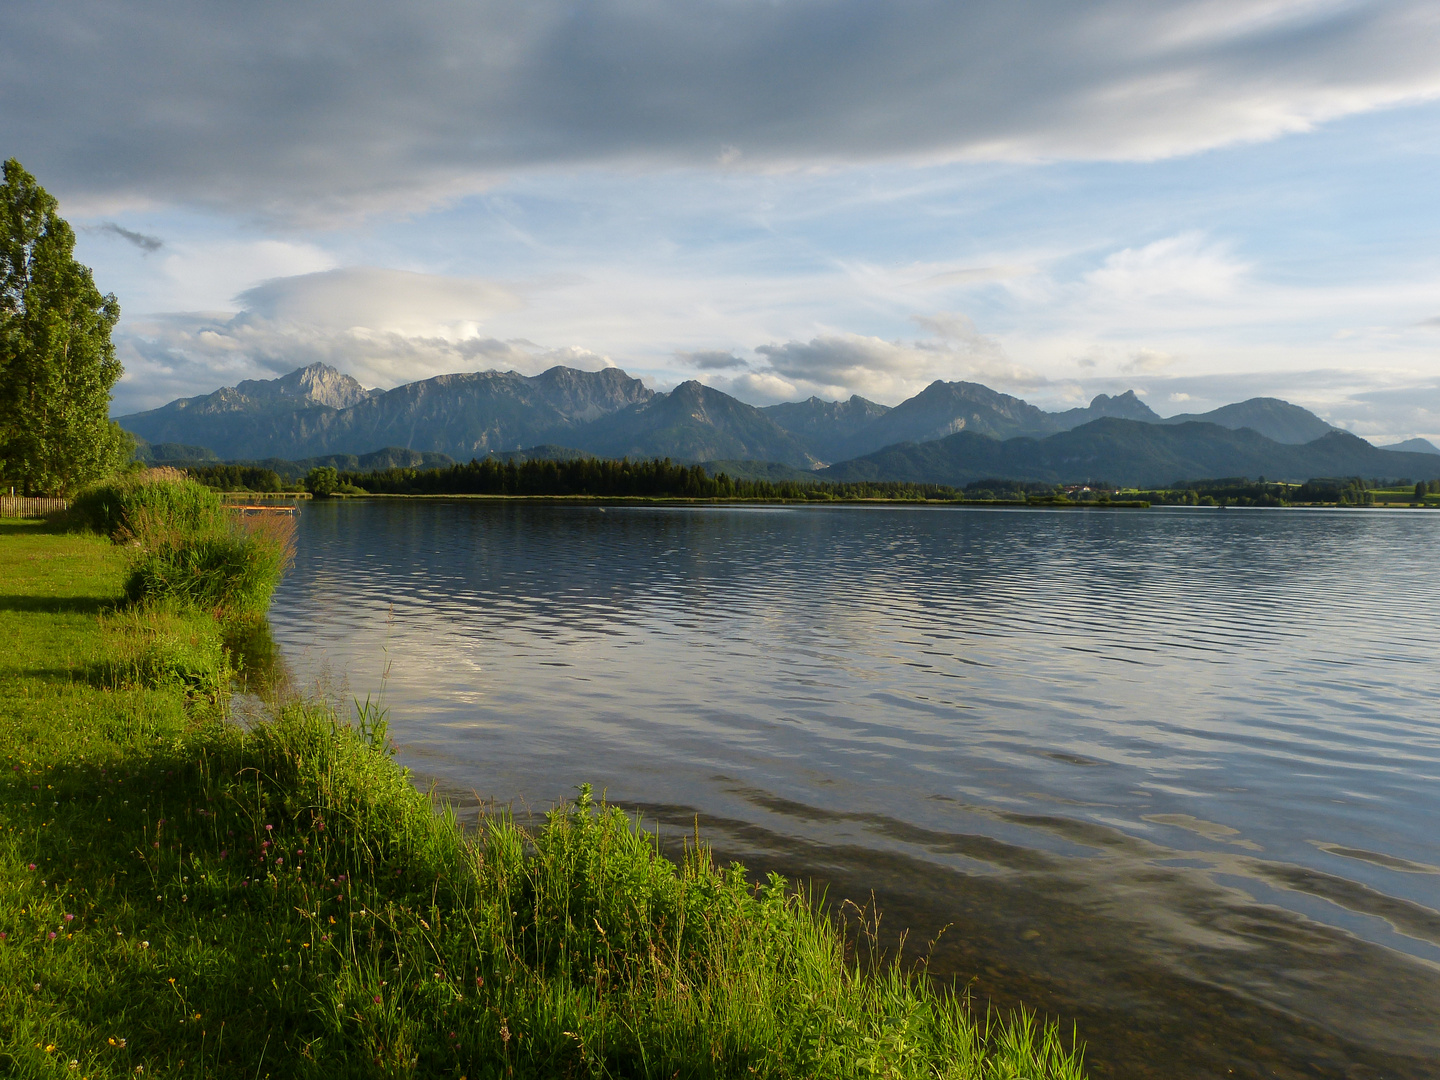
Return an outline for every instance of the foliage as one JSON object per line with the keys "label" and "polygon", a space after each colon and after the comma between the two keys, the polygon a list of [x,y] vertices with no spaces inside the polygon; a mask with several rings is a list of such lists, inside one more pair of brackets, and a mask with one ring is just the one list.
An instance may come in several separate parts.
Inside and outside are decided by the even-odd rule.
{"label": "foliage", "polygon": [[293,556],[294,519],[278,516],[236,517],[226,530],[197,534],[173,526],[160,515],[146,509],[136,519],[137,548],[125,586],[126,597],[133,603],[170,603],[212,612],[227,618],[262,615]]}
{"label": "foliage", "polygon": [[229,513],[220,497],[208,487],[191,482],[182,471],[170,467],[133,471],[81,491],[72,502],[70,514],[75,524],[116,540],[134,539],[142,529],[142,520],[163,522],[170,528],[196,535],[225,531],[229,525]]}
{"label": "foliage", "polygon": [[216,492],[173,469],[140,470],[83,491],[71,507],[73,521],[128,545],[131,569],[124,591],[132,603],[165,603],[211,611],[230,619],[262,613],[293,555],[294,519],[279,516],[239,517],[227,508]]}
{"label": "foliage", "polygon": [[326,466],[318,466],[311,469],[305,478],[304,483],[306,490],[316,497],[327,497],[336,493],[342,483],[338,472],[334,467]]}
{"label": "foliage", "polygon": [[890,482],[831,483],[737,479],[722,472],[712,477],[702,465],[685,466],[666,459],[635,461],[583,457],[569,460],[498,461],[488,458],[443,469],[422,470],[399,468],[365,473],[343,472],[340,479],[375,494],[470,494],[622,497],[751,498],[821,501],[876,498],[899,499],[959,499],[957,490],[937,485]]}
{"label": "foliage", "polygon": [[185,470],[190,478],[216,491],[248,491],[260,493],[283,492],[289,488],[274,468],[231,464],[190,466]]}
{"label": "foliage", "polygon": [[233,675],[232,661],[219,627],[213,619],[188,616],[184,612],[155,609],[144,611],[132,609],[115,612],[105,620],[114,655],[107,665],[107,682],[117,686],[132,685],[153,689],[173,688],[216,705],[228,689]]}
{"label": "foliage", "polygon": [[4,183],[0,185],[0,481],[22,488],[25,494],[51,492],[64,495],[80,485],[113,473],[132,456],[134,441],[108,418],[110,391],[122,371],[109,335],[120,315],[115,295],[100,295],[90,270],[73,259],[74,231],[57,213],[58,204],[14,158],[4,163]]}
{"label": "foliage", "polygon": [[774,877],[756,888],[739,868],[718,868],[697,848],[678,867],[659,856],[654,837],[584,792],[532,834],[502,816],[467,835],[389,757],[382,713],[365,705],[354,727],[324,707],[292,703],[250,728],[222,722],[182,687],[88,680],[85,667],[134,630],[91,609],[114,601],[124,572],[123,551],[86,536],[32,536],[13,548],[12,533],[0,540],[0,570],[34,606],[0,611],[0,630],[25,650],[0,659],[0,904],[0,1071],[23,1078],[72,1074],[107,1080],[144,1075],[345,1077],[756,1076],[1071,1078],[1082,1071],[1052,1025],[974,1020],[963,999],[889,962],[856,961],[840,928],[807,898]]}

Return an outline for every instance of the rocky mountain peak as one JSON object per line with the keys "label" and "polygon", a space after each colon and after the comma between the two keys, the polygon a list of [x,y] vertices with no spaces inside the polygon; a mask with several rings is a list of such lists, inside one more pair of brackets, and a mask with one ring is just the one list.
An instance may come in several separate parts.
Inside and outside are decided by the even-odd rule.
{"label": "rocky mountain peak", "polygon": [[337,409],[349,408],[378,392],[365,389],[356,379],[327,364],[316,362],[273,380],[247,380],[238,384],[234,389],[249,400],[274,405],[288,405],[300,407],[324,406]]}

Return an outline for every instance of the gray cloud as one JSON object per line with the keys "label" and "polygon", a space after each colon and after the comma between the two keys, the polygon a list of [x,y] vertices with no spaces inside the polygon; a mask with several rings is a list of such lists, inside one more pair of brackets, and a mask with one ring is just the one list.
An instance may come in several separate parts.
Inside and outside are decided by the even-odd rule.
{"label": "gray cloud", "polygon": [[160,250],[164,245],[163,240],[158,237],[125,228],[116,223],[107,221],[96,226],[88,227],[87,231],[99,234],[110,235],[131,243],[142,251],[147,254]]}
{"label": "gray cloud", "polygon": [[1033,387],[1046,383],[1037,373],[1012,362],[998,342],[977,332],[969,318],[952,312],[912,320],[933,336],[906,342],[852,334],[819,336],[810,340],[761,345],[754,350],[768,362],[768,369],[755,374],[770,377],[763,392],[772,396],[779,391],[774,376],[787,381],[800,396],[811,393],[842,398],[854,392],[890,404],[906,398],[936,379],[985,381],[1006,388]]}
{"label": "gray cloud", "polygon": [[676,357],[680,362],[704,371],[712,371],[743,368],[748,366],[744,359],[729,352],[717,350],[704,350],[706,351],[677,352]]}
{"label": "gray cloud", "polygon": [[1293,0],[1186,0],[1162,5],[1136,0],[876,4],[865,0],[681,0],[568,2],[564,0],[257,5],[234,0],[199,5],[181,0],[10,0],[0,13],[0,141],[60,194],[90,208],[176,200],[283,217],[312,218],[378,207],[407,209],[475,190],[511,170],[545,165],[616,162],[765,168],[884,159],[1151,159],[1305,129],[1328,118],[1440,94],[1440,23],[1427,0],[1364,4]]}

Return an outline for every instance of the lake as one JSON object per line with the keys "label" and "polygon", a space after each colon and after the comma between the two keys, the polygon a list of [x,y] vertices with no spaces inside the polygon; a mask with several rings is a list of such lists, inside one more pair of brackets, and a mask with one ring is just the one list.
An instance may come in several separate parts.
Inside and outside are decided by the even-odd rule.
{"label": "lake", "polygon": [[300,518],[297,564],[274,598],[272,632],[298,685],[345,699],[384,696],[401,761],[472,817],[495,804],[538,813],[589,781],[677,842],[698,827],[724,858],[820,882],[832,900],[877,901],[887,931],[911,930],[907,947],[938,975],[970,982],[977,1003],[1022,1004],[1077,1024],[1094,1077],[1436,1077],[1440,1072],[1440,512],[1004,510],[915,507],[607,507],[519,502],[354,500],[307,504]]}

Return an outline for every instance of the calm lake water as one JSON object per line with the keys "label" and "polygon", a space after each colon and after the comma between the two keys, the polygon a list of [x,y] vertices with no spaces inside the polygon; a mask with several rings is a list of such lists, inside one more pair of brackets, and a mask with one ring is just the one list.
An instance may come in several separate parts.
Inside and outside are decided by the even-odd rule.
{"label": "calm lake water", "polygon": [[973,981],[976,998],[1076,1020],[1095,1077],[1440,1077],[1440,513],[1272,511],[1010,511],[921,508],[637,508],[470,502],[349,502],[307,505],[300,519],[298,561],[271,609],[273,632],[297,681],[346,697],[383,694],[402,761],[467,809],[494,802],[541,811],[588,781],[677,838],[696,823],[725,857],[825,882],[832,898],[877,899],[887,927],[932,945],[931,970]]}

